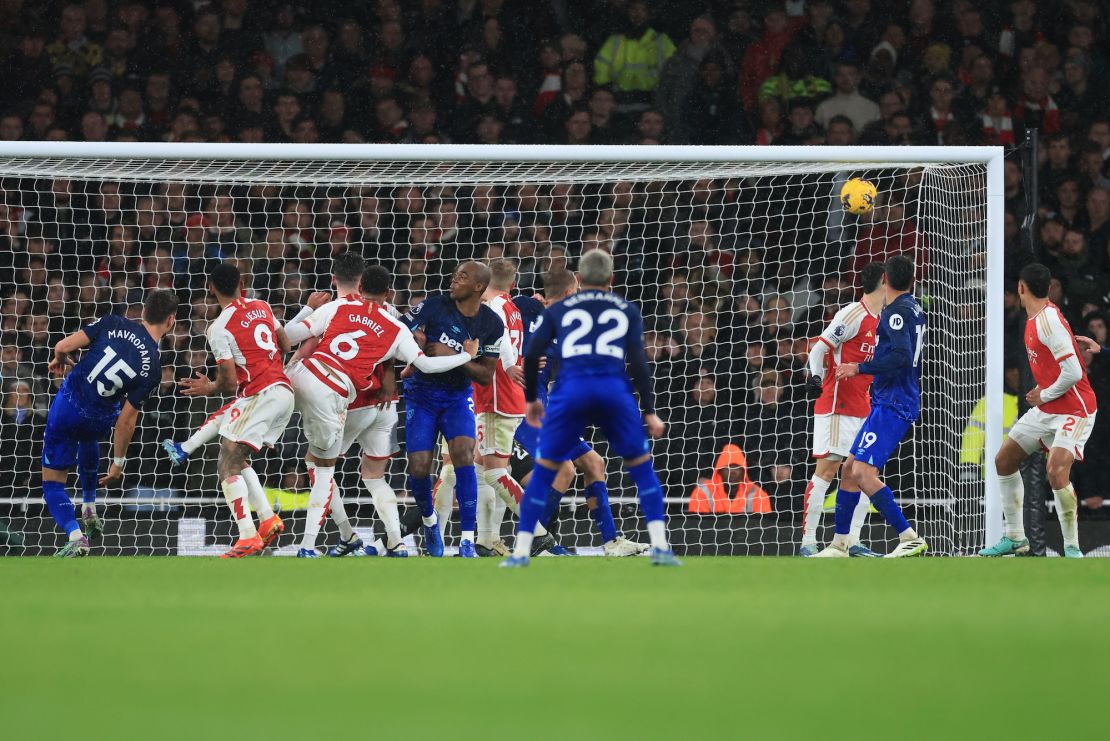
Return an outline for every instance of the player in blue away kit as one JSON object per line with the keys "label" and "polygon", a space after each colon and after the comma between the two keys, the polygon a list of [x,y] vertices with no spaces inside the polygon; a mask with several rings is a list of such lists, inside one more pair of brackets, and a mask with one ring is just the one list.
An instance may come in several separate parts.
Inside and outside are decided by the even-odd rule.
{"label": "player in blue away kit", "polygon": [[880,316],[876,348],[872,360],[862,363],[844,363],[836,368],[836,378],[848,378],[860,373],[873,375],[871,411],[852,445],[852,452],[846,460],[836,501],[834,538],[830,546],[818,553],[818,557],[847,557],[852,516],[861,491],[869,497],[872,504],[899,535],[899,545],[886,557],[896,558],[922,555],[927,549],[927,543],[907,522],[890,489],[879,477],[879,471],[891,457],[920,414],[920,371],[926,324],[925,312],[909,292],[913,282],[915,266],[909,258],[900,255],[888,259],[883,267],[886,305]]}
{"label": "player in blue away kit", "polygon": [[462,536],[458,555],[465,557],[478,557],[473,544],[476,527],[478,485],[474,462],[474,451],[477,427],[471,383],[490,384],[499,358],[504,325],[493,310],[481,302],[490,278],[489,269],[480,263],[468,262],[459,266],[452,278],[449,295],[432,295],[403,316],[402,321],[412,330],[422,329],[426,338],[425,352],[429,355],[461,352],[465,340],[475,339],[479,341],[478,357],[458,369],[436,374],[425,374],[417,370],[403,382],[406,411],[405,441],[408,453],[410,490],[421,512],[426,549],[431,556],[443,556],[443,541],[436,521],[431,470],[438,432],[447,439],[451,459],[455,467],[456,487]]}
{"label": "player in blue away kit", "polygon": [[[81,526],[65,487],[71,468],[79,466],[84,496],[82,520],[93,536],[102,532],[102,521],[95,515],[96,484],[107,486],[121,481],[127,454],[142,403],[162,380],[158,343],[174,324],[179,299],[171,291],[157,290],[147,295],[141,324],[117,315],[108,315],[58,342],[48,368],[52,374],[66,377],[51,405],[45,430],[42,458],[42,495],[55,521],[66,533],[69,541],[56,555],[62,557],[77,557],[89,554],[89,541]],[[106,475],[96,481],[99,465],[99,443],[113,432],[114,457]],[[89,348],[74,366],[71,355],[82,348]]]}
{"label": "player in blue away kit", "polygon": [[[662,487],[653,469],[647,431],[654,437],[662,436],[665,427],[654,411],[650,370],[643,345],[643,323],[638,308],[609,290],[613,279],[613,257],[600,250],[590,250],[578,262],[582,290],[546,308],[525,351],[525,392],[528,402],[526,423],[541,427],[536,452],[537,463],[523,498],[514,554],[501,564],[507,567],[527,566],[537,521],[543,516],[559,465],[570,458],[581,443],[583,429],[590,424],[600,426],[615,453],[623,457],[637,489],[652,544],[652,562],[659,565],[679,565],[666,538]],[[547,412],[538,397],[539,362],[557,341],[559,369]],[[641,416],[632,385],[640,395]]]}
{"label": "player in blue away kit", "polygon": [[[648,549],[647,545],[626,538],[619,534],[612,514],[606,481],[605,460],[582,438],[579,445],[568,455],[571,462],[563,463],[549,492],[547,505],[540,523],[546,528],[550,528],[562,499],[572,484],[577,470],[583,474],[585,484],[583,493],[590,516],[601,535],[605,555],[618,557],[639,555]],[[514,477],[525,484],[532,471],[540,430],[525,421],[518,425],[515,435],[515,442],[520,451],[514,453]],[[564,299],[578,291],[577,278],[569,270],[549,271],[544,277],[544,301],[549,304]],[[521,314],[524,330],[524,348],[529,341],[545,308],[545,303],[534,297],[519,296],[512,299]],[[537,399],[547,406],[551,378],[557,367],[557,357],[553,357],[540,369],[537,387]]]}

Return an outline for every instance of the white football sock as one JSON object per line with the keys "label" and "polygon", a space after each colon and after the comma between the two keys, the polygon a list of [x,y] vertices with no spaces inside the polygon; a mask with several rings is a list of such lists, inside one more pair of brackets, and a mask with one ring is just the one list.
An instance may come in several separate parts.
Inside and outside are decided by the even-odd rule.
{"label": "white football sock", "polygon": [[322,526],[331,495],[334,476],[334,467],[316,465],[306,516],[305,529],[300,548],[315,549],[318,533]]}
{"label": "white football sock", "polygon": [[440,473],[439,483],[435,490],[435,508],[442,539],[446,539],[446,530],[450,520],[454,502],[455,482],[456,484],[455,469],[453,465],[444,465]]}
{"label": "white football sock", "polygon": [[870,499],[865,496],[861,496],[858,501],[854,511],[850,528],[849,539],[850,545],[857,545],[860,541],[860,534],[867,517],[870,507]]}
{"label": "white football sock", "polygon": [[811,479],[806,492],[808,498],[804,518],[802,545],[816,545],[816,535],[823,509],[825,498],[831,482],[821,478],[814,474]]}
{"label": "white football sock", "polygon": [[[479,479],[477,506],[477,538],[476,543],[488,548],[492,546],[495,539],[494,534],[494,505],[501,502],[492,488],[481,479]],[[498,528],[501,523],[497,522]]]}
{"label": "white football sock", "polygon": [[1005,536],[1012,540],[1019,541],[1025,539],[1023,519],[1024,486],[1020,471],[1006,476],[999,475],[998,480],[1001,492],[1001,505],[1004,516]]}
{"label": "white football sock", "polygon": [[263,522],[274,516],[274,512],[266,496],[256,471],[251,467],[243,468],[241,473],[247,485],[248,496],[251,507],[259,517],[259,521]]}
{"label": "white football sock", "polygon": [[185,441],[181,443],[181,447],[186,453],[190,455],[198,449],[215,439],[218,435],[220,424],[222,421],[222,416],[216,419],[207,421],[200,427]]}
{"label": "white football sock", "polygon": [[670,548],[667,538],[665,520],[655,520],[647,522],[647,528],[649,535],[650,542],[652,547],[666,550]]}
{"label": "white football sock", "polygon": [[387,547],[394,548],[401,542],[401,529],[397,498],[396,494],[384,478],[372,479],[362,479],[365,487],[372,497],[375,509],[383,524],[387,537]]}
{"label": "white football sock", "polygon": [[232,475],[222,482],[222,489],[227,503],[237,524],[240,538],[245,539],[256,537],[257,532],[248,503],[249,495],[247,484],[241,475]]}
{"label": "white football sock", "polygon": [[340,532],[341,538],[344,542],[350,541],[354,534],[354,530],[350,523],[339,488],[335,483],[333,477],[333,483],[329,508],[332,521],[336,524]]}
{"label": "white football sock", "polygon": [[1073,486],[1069,483],[1065,488],[1053,491],[1065,547],[1069,546],[1079,548],[1079,542],[1077,512],[1078,502]]}
{"label": "white football sock", "polygon": [[516,536],[513,553],[513,557],[529,557],[534,538],[534,534],[525,532],[518,532]]}
{"label": "white football sock", "polygon": [[504,501],[494,495],[491,506],[491,520],[492,542],[495,543],[501,539],[501,535],[502,525],[508,508]]}
{"label": "white football sock", "polygon": [[[513,494],[512,487],[522,491],[520,484],[513,479],[506,468],[485,470],[483,475],[487,484],[492,487],[495,492],[510,511],[519,518],[520,510],[520,503]],[[534,535],[540,537],[546,536],[548,532],[542,524],[537,523]]]}
{"label": "white football sock", "polygon": [[463,530],[460,537],[462,541],[470,541],[473,545],[474,541],[475,535],[474,531],[467,530]]}
{"label": "white football sock", "polygon": [[850,535],[838,534],[834,534],[831,546],[847,552],[850,547]]}

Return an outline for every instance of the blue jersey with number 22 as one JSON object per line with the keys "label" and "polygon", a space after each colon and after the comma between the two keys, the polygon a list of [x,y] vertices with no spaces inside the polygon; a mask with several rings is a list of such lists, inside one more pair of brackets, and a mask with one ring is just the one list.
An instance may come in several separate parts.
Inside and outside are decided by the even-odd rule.
{"label": "blue jersey with number 22", "polygon": [[[612,292],[586,289],[548,307],[537,324],[525,352],[526,398],[530,401],[538,398],[538,360],[546,354],[558,355],[559,369],[539,437],[537,457],[557,461],[569,459],[580,445],[582,432],[587,425],[598,425],[607,437],[614,452],[625,458],[635,458],[648,452],[649,448],[640,412],[654,413],[650,373],[643,344],[643,320],[636,306]],[[640,395],[639,406],[632,392],[633,384]]]}

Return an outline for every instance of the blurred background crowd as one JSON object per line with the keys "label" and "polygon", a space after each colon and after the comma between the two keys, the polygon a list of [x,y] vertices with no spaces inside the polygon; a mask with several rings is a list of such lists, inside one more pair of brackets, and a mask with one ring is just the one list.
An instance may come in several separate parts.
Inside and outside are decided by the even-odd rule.
{"label": "blurred background crowd", "polygon": [[[405,0],[274,2],[255,0],[89,0],[78,2],[0,0],[0,53],[6,74],[0,93],[0,140],[646,144],[903,145],[1018,144],[1030,127],[1041,131],[1039,247],[1034,255],[1019,238],[1028,200],[1018,159],[1006,165],[1007,363],[1021,365],[1024,315],[1014,293],[1017,271],[1035,257],[1056,275],[1052,294],[1077,328],[1106,343],[1110,298],[1110,121],[1108,8],[1094,0],[656,0]],[[914,255],[924,276],[930,264],[917,174],[876,174],[882,203],[867,218],[846,217],[829,195],[831,185],[773,178],[505,186],[293,187],[5,180],[0,201],[0,378],[3,382],[2,449],[7,494],[23,495],[32,476],[48,392],[45,365],[54,341],[107,310],[135,311],[146,288],[169,285],[183,292],[181,322],[167,342],[163,394],[150,405],[140,440],[142,461],[127,483],[135,491],[185,491],[185,479],[162,463],[155,443],[201,422],[206,411],[175,395],[175,380],[209,363],[203,332],[217,308],[204,299],[204,276],[214,261],[237,260],[254,294],[291,316],[311,290],[327,287],[331,255],[353,248],[395,270],[396,303],[403,308],[440,289],[459,260],[507,255],[519,260],[521,293],[540,291],[545,270],[572,266],[582,250],[600,246],[617,256],[619,289],[643,304],[661,408],[672,429],[657,450],[668,496],[684,496],[717,468],[740,511],[799,512],[809,461],[809,402],[799,394],[809,344],[838,307],[856,298],[855,274],[865,263],[904,251]],[[293,449],[279,452],[269,470],[274,486],[302,487]],[[1110,407],[1110,360],[1096,359],[1090,371],[1100,398]],[[947,268],[955,274],[979,267],[985,245],[976,244]],[[1085,488],[1087,515],[1102,510],[1098,476]],[[1092,447],[1110,446],[1110,415],[1097,426]]]}

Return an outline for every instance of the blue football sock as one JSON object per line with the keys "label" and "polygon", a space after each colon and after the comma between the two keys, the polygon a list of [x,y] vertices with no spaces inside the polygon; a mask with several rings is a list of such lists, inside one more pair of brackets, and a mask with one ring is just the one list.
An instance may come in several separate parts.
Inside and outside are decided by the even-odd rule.
{"label": "blue football sock", "polygon": [[552,520],[558,511],[563,495],[564,494],[553,487],[549,489],[542,521],[541,522],[548,529]]}
{"label": "blue football sock", "polygon": [[636,486],[641,508],[646,522],[661,521],[665,519],[662,487],[654,470],[651,458],[627,469]]}
{"label": "blue football sock", "polygon": [[544,514],[547,503],[547,496],[552,487],[556,475],[556,471],[537,464],[534,468],[522,500],[519,518],[518,532],[533,533],[537,523]]}
{"label": "blue football sock", "polygon": [[871,496],[871,502],[888,523],[900,534],[911,527],[908,523],[888,486],[885,486]]}
{"label": "blue football sock", "polygon": [[75,508],[66,493],[65,486],[61,482],[43,481],[42,486],[44,500],[55,521],[68,535],[80,529],[77,521]]}
{"label": "blue football sock", "polygon": [[474,465],[455,467],[455,475],[456,479],[455,490],[459,511],[460,531],[476,531],[478,487],[476,472]]}
{"label": "blue football sock", "polygon": [[433,494],[433,480],[431,476],[417,478],[410,474],[408,480],[410,492],[420,510],[422,516],[426,518],[434,516],[435,512]]}
{"label": "blue football sock", "polygon": [[85,504],[95,503],[97,494],[100,458],[99,453],[99,443],[86,441],[78,444],[78,462],[79,476],[82,488],[82,499]]}
{"label": "blue football sock", "polygon": [[834,512],[835,531],[836,535],[850,535],[852,517],[861,495],[861,491],[852,491],[841,488],[836,492],[835,514]]}
{"label": "blue football sock", "polygon": [[609,500],[606,482],[598,481],[587,486],[585,490],[585,497],[588,499],[592,498],[596,499],[597,507],[589,512],[601,535],[603,543],[607,543],[617,538],[617,531]]}

